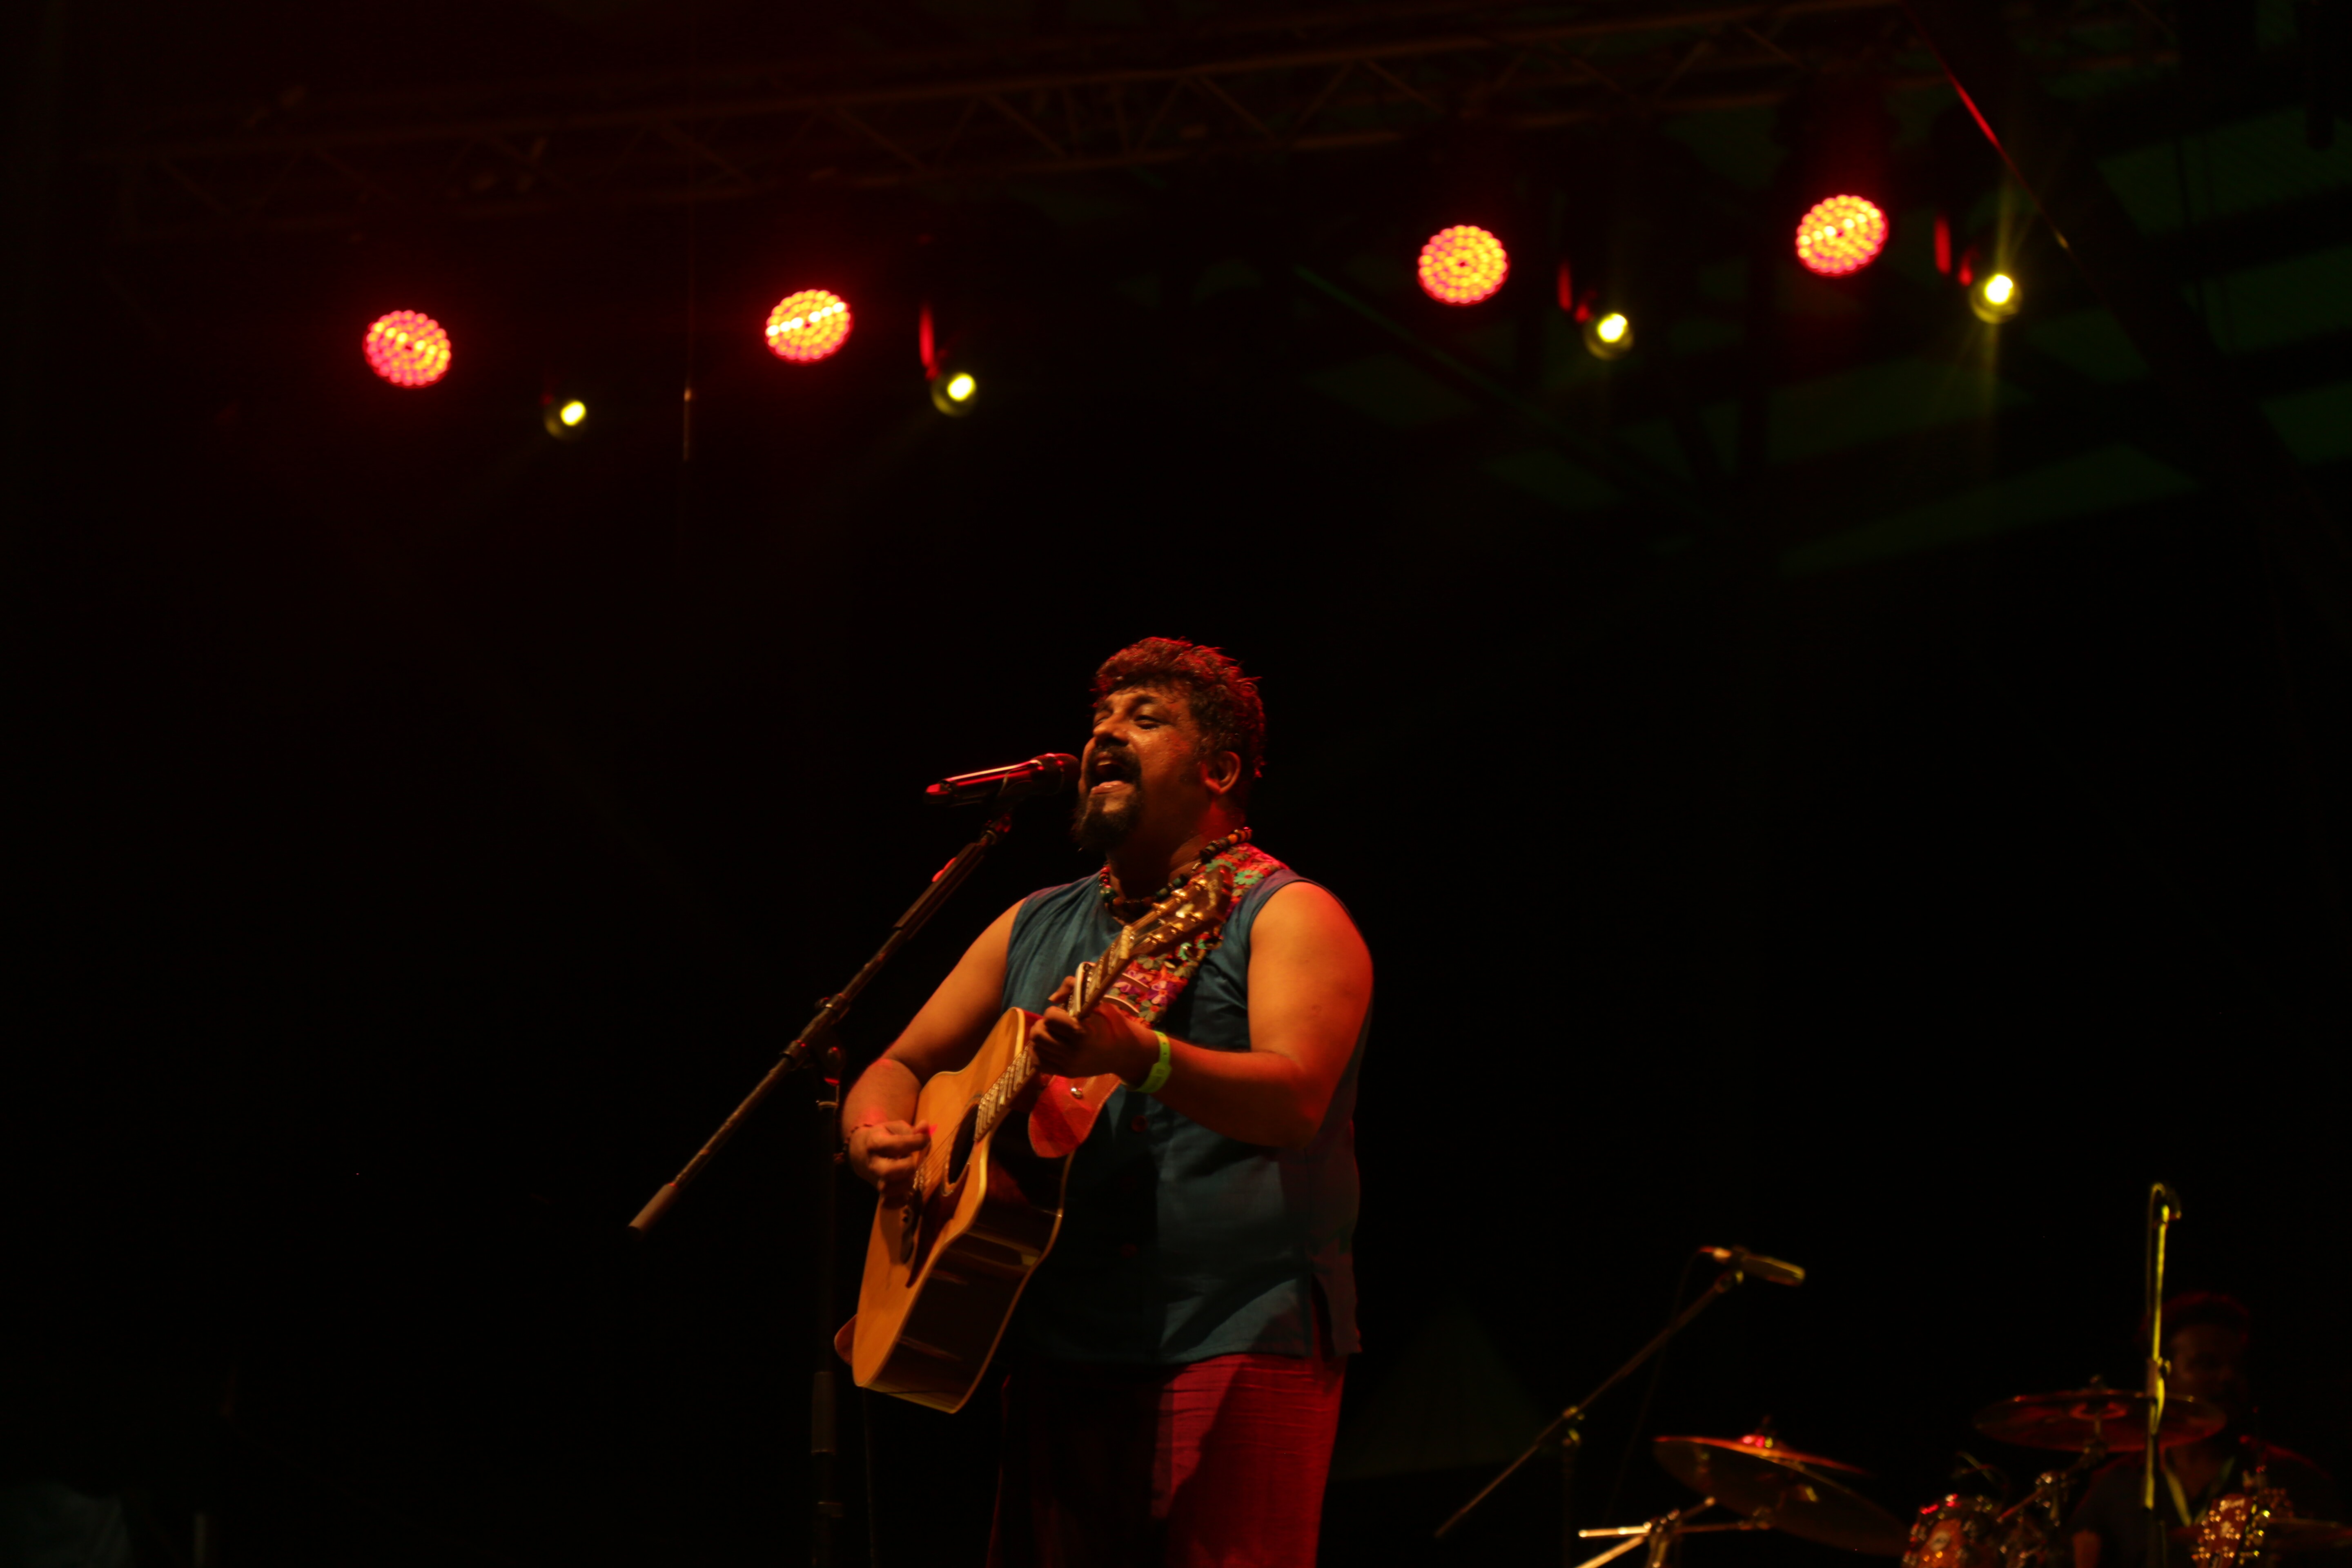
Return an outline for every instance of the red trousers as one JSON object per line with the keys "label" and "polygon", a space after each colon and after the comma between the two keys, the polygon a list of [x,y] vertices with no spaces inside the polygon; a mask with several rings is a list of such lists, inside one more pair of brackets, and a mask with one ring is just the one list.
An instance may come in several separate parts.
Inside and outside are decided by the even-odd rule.
{"label": "red trousers", "polygon": [[989,1560],[992,1568],[1313,1568],[1323,1495],[1338,1419],[1346,1358],[1244,1353],[1171,1367],[1133,1367],[1031,1363],[1017,1367],[1005,1383],[1003,1450]]}

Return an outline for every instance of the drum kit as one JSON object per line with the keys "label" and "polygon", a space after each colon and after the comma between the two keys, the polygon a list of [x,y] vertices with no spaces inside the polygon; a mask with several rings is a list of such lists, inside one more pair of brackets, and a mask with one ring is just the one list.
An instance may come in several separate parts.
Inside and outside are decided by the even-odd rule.
{"label": "drum kit", "polygon": [[[1646,1568],[1668,1568],[1679,1538],[1696,1533],[1767,1529],[1864,1555],[1901,1558],[1902,1568],[2070,1568],[2073,1560],[2063,1524],[2076,1488],[2106,1458],[2145,1450],[2148,1411],[2146,1396],[2094,1387],[2005,1399],[1978,1413],[1973,1425],[1988,1436],[2027,1448],[2075,1455],[2073,1464],[2042,1474],[2024,1497],[2012,1500],[1957,1492],[1925,1506],[1907,1525],[1854,1489],[1865,1472],[1840,1461],[1794,1450],[1765,1433],[1735,1439],[1672,1436],[1654,1440],[1659,1463],[1705,1500],[1639,1525],[1579,1531],[1584,1539],[1619,1539],[1579,1568],[1597,1568],[1638,1548],[1647,1548]],[[2294,1517],[2284,1491],[2266,1486],[2258,1468],[2243,1490],[2217,1500],[2192,1530],[2176,1531],[2197,1568],[2254,1568],[2280,1554],[2352,1543],[2352,1528]],[[2224,1413],[2208,1402],[2175,1394],[2161,1405],[2157,1442],[2165,1448],[2210,1436],[2224,1426]],[[1739,1517],[1706,1523],[1701,1517],[1719,1507]]]}

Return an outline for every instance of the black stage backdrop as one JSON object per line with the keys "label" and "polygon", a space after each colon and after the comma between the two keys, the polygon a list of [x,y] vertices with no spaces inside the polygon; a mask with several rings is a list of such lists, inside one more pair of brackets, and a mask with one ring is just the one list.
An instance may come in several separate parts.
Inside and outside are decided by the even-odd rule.
{"label": "black stage backdrop", "polygon": [[[2342,1210],[2343,931],[2307,806],[2341,824],[2343,661],[2273,609],[2240,517],[2211,497],[1785,584],[1738,538],[1661,549],[1623,517],[1562,520],[1423,447],[1391,445],[1301,387],[1248,321],[1153,327],[1032,274],[1001,279],[990,405],[965,422],[936,417],[896,340],[814,374],[775,365],[751,334],[778,269],[873,226],[847,209],[808,223],[702,216],[694,462],[681,466],[675,396],[689,342],[681,217],[348,243],[338,237],[106,258],[57,229],[11,484],[15,948],[10,1472],[132,1490],[165,1541],[212,1509],[231,1565],[786,1562],[803,1553],[812,1172],[792,1085],[645,1247],[621,1230],[971,827],[920,800],[929,779],[1077,743],[1092,664],[1147,633],[1222,644],[1263,676],[1273,726],[1261,842],[1345,898],[1371,941],[1381,988],[1359,1119],[1364,1334],[1327,1532],[1328,1562],[1554,1561],[1561,1498],[1549,1463],[1442,1550],[1424,1538],[1538,1417],[1585,1390],[1659,1322],[1693,1246],[1739,1242],[1807,1266],[1801,1291],[1750,1285],[1699,1322],[1665,1367],[1647,1430],[1735,1436],[1769,1418],[1790,1443],[1864,1465],[1900,1511],[1940,1494],[1960,1446],[2028,1474],[2032,1458],[1969,1438],[1968,1414],[1994,1398],[2102,1375],[2131,1383],[2147,1184],[2184,1193],[2174,1280],[2241,1292],[2259,1315],[2262,1396],[2277,1437],[2352,1468]],[[974,1562],[988,1526],[993,1404],[851,1412],[845,1558],[866,1551],[867,1425],[881,1562]],[[1043,805],[856,1012],[846,1040],[862,1066],[987,919],[1029,889],[1086,870]],[[433,395],[391,394],[359,364],[354,321],[429,274],[463,357]],[[1574,1502],[1581,1523],[1619,1521],[1684,1500],[1631,1439],[1641,1384],[1596,1415]],[[596,439],[559,447],[534,426],[541,378],[583,339],[612,347]],[[871,258],[860,333],[907,335],[917,283]],[[1826,1561],[1823,1548],[1737,1536],[1694,1544],[1695,1563]],[[845,1192],[845,1249],[868,1212]]]}

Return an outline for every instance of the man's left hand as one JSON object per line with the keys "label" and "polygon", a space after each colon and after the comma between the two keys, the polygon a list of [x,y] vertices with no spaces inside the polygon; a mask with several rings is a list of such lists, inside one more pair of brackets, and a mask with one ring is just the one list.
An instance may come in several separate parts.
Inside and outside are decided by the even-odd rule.
{"label": "man's left hand", "polygon": [[1066,978],[1031,1028],[1028,1042],[1047,1071],[1066,1078],[1081,1079],[1109,1073],[1128,1081],[1139,1081],[1158,1061],[1157,1039],[1134,1014],[1112,999],[1092,1010],[1083,1021],[1073,1017],[1064,1007],[1075,983]]}

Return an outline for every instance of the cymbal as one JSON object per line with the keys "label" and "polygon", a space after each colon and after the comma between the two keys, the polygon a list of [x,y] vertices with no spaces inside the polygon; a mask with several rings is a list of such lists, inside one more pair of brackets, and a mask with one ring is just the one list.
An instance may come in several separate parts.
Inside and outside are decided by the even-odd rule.
{"label": "cymbal", "polygon": [[[2090,1447],[2095,1439],[2103,1440],[2109,1454],[2144,1449],[2147,1401],[2144,1394],[2095,1388],[2016,1396],[1980,1409],[1972,1421],[1979,1432],[2026,1447],[2078,1452]],[[2186,1395],[2171,1395],[2166,1399],[2158,1438],[2159,1447],[2167,1448],[2209,1436],[2227,1424],[2225,1414],[2212,1404]]]}
{"label": "cymbal", "polygon": [[1852,1465],[1786,1448],[1769,1437],[1719,1438],[1665,1436],[1654,1440],[1654,1452],[1661,1464],[1685,1484],[1738,1511],[1801,1539],[1871,1555],[1898,1557],[1905,1552],[1908,1538],[1905,1526],[1883,1509],[1833,1478],[1867,1474]]}

